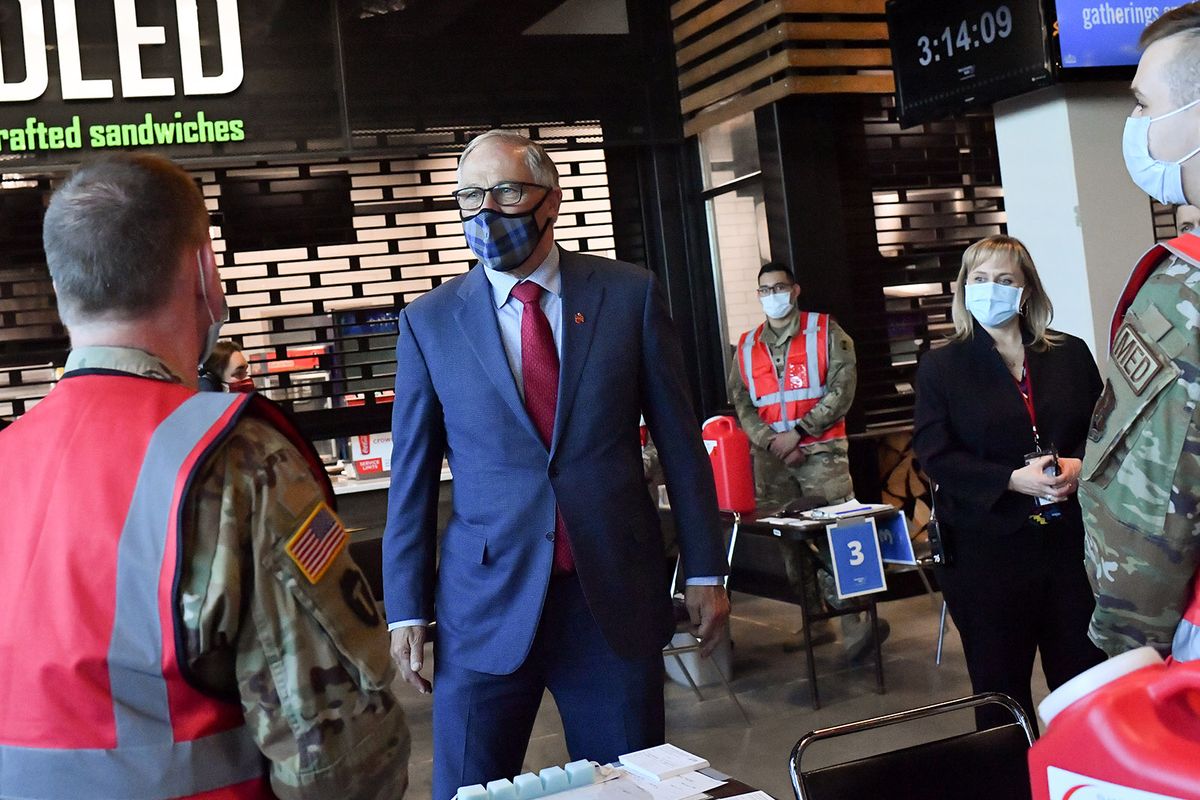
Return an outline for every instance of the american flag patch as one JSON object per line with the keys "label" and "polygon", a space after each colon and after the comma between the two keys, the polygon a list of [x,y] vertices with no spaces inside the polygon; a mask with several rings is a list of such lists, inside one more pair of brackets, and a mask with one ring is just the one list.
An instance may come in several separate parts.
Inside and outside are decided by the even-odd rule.
{"label": "american flag patch", "polygon": [[326,503],[321,502],[288,542],[285,549],[287,553],[310,582],[315,584],[319,581],[348,542],[348,533],[334,512]]}

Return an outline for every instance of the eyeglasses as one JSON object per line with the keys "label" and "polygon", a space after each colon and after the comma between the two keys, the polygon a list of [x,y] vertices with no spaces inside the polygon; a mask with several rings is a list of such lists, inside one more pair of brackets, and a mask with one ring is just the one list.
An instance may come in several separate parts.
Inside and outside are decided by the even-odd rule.
{"label": "eyeglasses", "polygon": [[770,286],[759,286],[756,291],[758,297],[765,297],[776,294],[788,293],[795,284],[791,283],[784,283],[780,282]]}
{"label": "eyeglasses", "polygon": [[467,187],[456,190],[452,194],[461,210],[472,211],[480,208],[485,201],[486,195],[490,194],[498,206],[511,206],[519,204],[523,199],[528,188],[540,188],[548,191],[549,187],[538,184],[515,181],[506,181],[487,188],[473,187]]}

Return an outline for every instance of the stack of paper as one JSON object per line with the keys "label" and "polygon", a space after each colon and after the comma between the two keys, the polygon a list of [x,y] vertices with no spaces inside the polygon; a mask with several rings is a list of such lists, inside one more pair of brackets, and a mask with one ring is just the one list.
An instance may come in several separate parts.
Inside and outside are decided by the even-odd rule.
{"label": "stack of paper", "polygon": [[703,795],[707,791],[722,785],[724,781],[706,775],[698,771],[710,767],[709,761],[669,744],[657,746],[621,756],[620,761],[621,767],[628,775],[630,780],[654,800],[686,800]]}
{"label": "stack of paper", "polygon": [[636,775],[656,782],[709,767],[708,761],[668,743],[621,756],[620,763],[628,771]]}

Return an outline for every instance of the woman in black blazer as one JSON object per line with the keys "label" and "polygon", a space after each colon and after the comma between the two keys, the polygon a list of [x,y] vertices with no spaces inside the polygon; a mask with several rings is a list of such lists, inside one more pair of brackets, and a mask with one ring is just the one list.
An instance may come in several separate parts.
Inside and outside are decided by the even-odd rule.
{"label": "woman in black blazer", "polygon": [[[1093,357],[1081,339],[1048,329],[1053,311],[1027,249],[1015,238],[995,235],[974,244],[964,252],[952,309],[955,332],[946,346],[926,353],[918,368],[913,447],[920,464],[935,484],[935,514],[951,564],[938,569],[938,579],[953,619],[960,632],[974,691],[1002,691],[1020,702],[1036,727],[1030,684],[1035,654],[1040,651],[1047,682],[1051,690],[1105,658],[1086,636],[1094,602],[1083,563],[1083,528],[1076,490],[1092,409],[1103,387]],[[1026,454],[1056,449],[1061,475],[1044,474],[1054,456],[1041,456],[1026,464]],[[1003,722],[1004,715],[986,708],[976,713],[980,728]]]}

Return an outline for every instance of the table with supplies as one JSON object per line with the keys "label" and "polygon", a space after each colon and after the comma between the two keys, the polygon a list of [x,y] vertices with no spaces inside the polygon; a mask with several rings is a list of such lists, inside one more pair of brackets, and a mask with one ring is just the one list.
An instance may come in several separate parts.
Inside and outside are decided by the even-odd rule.
{"label": "table with supplies", "polygon": [[[882,694],[885,690],[875,593],[887,590],[884,563],[915,564],[905,518],[901,510],[892,506],[855,502],[793,514],[760,508],[751,513],[722,512],[721,517],[730,530],[730,559],[733,564],[739,535],[790,540],[809,544],[829,537],[833,559],[831,566],[840,597],[856,599],[845,608],[824,610],[809,607],[809,592],[801,591],[798,599],[803,627],[804,646],[813,709],[821,707],[816,667],[811,638],[811,627],[814,622],[866,611],[872,624],[877,691]],[[814,555],[800,559],[801,582],[805,585],[819,585]]]}
{"label": "table with supplies", "polygon": [[544,768],[537,774],[529,773],[459,788],[453,800],[531,800],[535,798],[562,800],[695,800],[699,798],[719,798],[723,800],[773,800],[770,796],[711,768],[709,761],[667,743],[621,756],[615,764],[602,765],[593,761],[581,760],[564,765]]}

